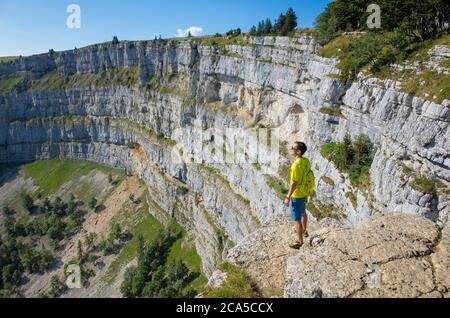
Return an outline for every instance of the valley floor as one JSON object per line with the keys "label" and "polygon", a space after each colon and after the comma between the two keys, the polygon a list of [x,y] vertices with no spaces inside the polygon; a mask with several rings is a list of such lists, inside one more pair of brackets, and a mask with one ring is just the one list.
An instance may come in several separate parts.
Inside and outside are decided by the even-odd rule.
{"label": "valley floor", "polygon": [[[0,166],[0,208],[8,207],[13,213],[12,217],[16,226],[23,225],[27,230],[27,224],[46,222],[42,210],[42,205],[47,197],[51,203],[58,197],[64,202],[70,202],[70,197],[74,196],[84,215],[83,221],[74,233],[68,234],[55,246],[47,235],[19,234],[17,240],[33,246],[38,250],[45,249],[51,251],[55,259],[46,270],[31,275],[25,270],[17,295],[25,297],[54,297],[54,277],[58,277],[60,287],[66,279],[65,268],[68,264],[79,263],[80,252],[82,256],[82,275],[83,287],[79,289],[62,288],[56,293],[58,297],[106,297],[111,298],[122,297],[120,288],[126,268],[136,264],[136,252],[138,236],[142,235],[147,243],[151,241],[163,227],[149,212],[148,200],[150,195],[146,187],[137,176],[126,176],[125,172],[94,163],[65,160],[50,160],[21,165]],[[172,246],[166,262],[182,260],[192,272],[200,273],[201,261],[189,236],[180,228],[182,235]],[[115,240],[110,251],[106,252],[101,248],[115,226],[120,228],[120,237]],[[207,281],[202,274],[189,285],[200,292]],[[0,217],[0,234],[3,241],[8,236],[5,221],[9,217],[5,214]],[[23,204],[23,194],[31,195],[35,206],[29,211]],[[94,208],[89,208],[92,198],[97,200]],[[89,243],[89,238],[94,238],[93,242]]]}

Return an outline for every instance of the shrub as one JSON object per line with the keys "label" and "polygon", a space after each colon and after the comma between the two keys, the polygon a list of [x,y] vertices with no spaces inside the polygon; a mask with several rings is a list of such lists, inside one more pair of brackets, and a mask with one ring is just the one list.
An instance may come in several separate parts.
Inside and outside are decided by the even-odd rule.
{"label": "shrub", "polygon": [[342,113],[342,111],[340,107],[338,108],[326,108],[324,107],[319,110],[320,113],[329,115],[337,117],[344,119],[346,119],[346,118]]}
{"label": "shrub", "polygon": [[342,142],[333,142],[322,145],[321,150],[321,155],[325,158],[332,161],[338,170],[342,172],[348,173],[351,184],[365,190],[370,188],[370,169],[374,155],[374,148],[369,138],[365,135],[360,135],[353,141],[348,133],[344,138]]}
{"label": "shrub", "polygon": [[31,211],[33,207],[33,203],[34,203],[32,198],[28,193],[22,192],[20,194],[20,199],[24,208],[29,211],[31,212]]}
{"label": "shrub", "polygon": [[95,209],[97,206],[97,199],[94,197],[93,197],[89,200],[88,205],[90,209]]}
{"label": "shrub", "polygon": [[177,196],[182,196],[186,195],[189,191],[189,189],[187,187],[181,186],[177,188],[176,192]]}
{"label": "shrub", "polygon": [[411,187],[417,191],[424,193],[430,194],[435,196],[437,193],[437,189],[443,187],[443,185],[441,181],[435,177],[428,178],[426,177],[414,175],[413,181],[410,184]]}

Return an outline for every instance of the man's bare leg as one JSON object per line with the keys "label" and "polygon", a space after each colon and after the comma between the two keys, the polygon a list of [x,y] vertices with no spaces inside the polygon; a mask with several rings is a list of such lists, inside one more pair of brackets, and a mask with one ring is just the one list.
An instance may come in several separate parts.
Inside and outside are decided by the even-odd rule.
{"label": "man's bare leg", "polygon": [[303,244],[303,229],[302,222],[300,221],[295,221],[295,226],[298,239],[299,243],[302,244]]}
{"label": "man's bare leg", "polygon": [[301,220],[303,231],[305,232],[307,231],[307,227],[308,217],[306,211],[303,213],[302,214]]}

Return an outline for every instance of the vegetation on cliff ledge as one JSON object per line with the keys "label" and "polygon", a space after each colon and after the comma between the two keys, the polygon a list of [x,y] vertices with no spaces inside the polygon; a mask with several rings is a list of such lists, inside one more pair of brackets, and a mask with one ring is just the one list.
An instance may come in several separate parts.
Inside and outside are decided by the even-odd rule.
{"label": "vegetation on cliff ledge", "polygon": [[137,246],[137,266],[127,268],[124,276],[124,280],[120,288],[121,292],[124,297],[166,297],[171,298],[188,297],[192,297],[196,296],[198,291],[189,287],[190,283],[200,276],[200,272],[191,271],[185,263],[179,259],[170,259],[169,257],[172,245],[182,236],[181,232],[173,223],[169,227],[157,233],[156,237],[151,241],[146,243],[141,235],[138,239]]}
{"label": "vegetation on cliff ledge", "polygon": [[322,145],[321,150],[321,155],[325,158],[332,161],[338,170],[349,174],[351,184],[363,190],[368,190],[371,184],[370,177],[370,168],[375,154],[375,150],[369,138],[365,135],[358,135],[355,140],[352,140],[349,134],[346,134],[342,142],[333,142]]}
{"label": "vegetation on cliff ledge", "polygon": [[219,269],[227,274],[226,280],[221,286],[217,288],[209,287],[204,291],[203,296],[207,298],[252,298],[256,297],[256,293],[254,288],[250,280],[244,272],[240,269],[233,265],[229,263],[224,263],[219,266]]}
{"label": "vegetation on cliff ledge", "polygon": [[373,1],[357,1],[337,0],[330,3],[322,14],[317,17],[314,35],[316,42],[324,47],[318,51],[325,57],[337,57],[341,60],[337,66],[341,69],[340,79],[345,80],[354,79],[362,69],[368,71],[378,76],[385,76],[391,73],[390,65],[394,63],[401,63],[408,59],[411,59],[419,53],[423,54],[424,48],[430,48],[429,44],[443,36],[445,37],[448,31],[447,21],[450,14],[450,5],[448,1],[440,0],[420,2],[414,1],[390,0],[378,1],[381,11],[381,27],[369,29],[366,22],[371,13],[366,10]]}

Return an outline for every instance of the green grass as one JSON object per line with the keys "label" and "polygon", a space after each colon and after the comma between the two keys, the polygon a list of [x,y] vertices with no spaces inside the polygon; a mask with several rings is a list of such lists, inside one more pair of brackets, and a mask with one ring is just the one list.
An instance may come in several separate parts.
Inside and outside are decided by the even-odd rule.
{"label": "green grass", "polygon": [[326,218],[330,218],[338,220],[342,218],[341,214],[338,212],[336,212],[335,206],[334,206],[330,204],[325,204],[318,200],[312,201],[310,199],[306,206],[307,210],[318,220],[320,220]]}
{"label": "green grass", "polygon": [[243,271],[235,266],[229,263],[224,263],[219,266],[219,269],[227,273],[227,279],[221,287],[217,288],[211,288],[206,290],[204,294],[204,298],[253,298],[257,296],[252,284],[249,279]]}
{"label": "green grass", "polygon": [[423,42],[417,43],[408,47],[408,54],[407,58],[413,61],[429,61],[428,51],[432,48],[437,45],[445,45],[450,46],[450,33],[442,36],[435,39],[427,40]]}
{"label": "green grass", "polygon": [[4,63],[14,61],[20,58],[17,56],[2,56],[4,57],[0,57],[0,63]]}
{"label": "green grass", "polygon": [[329,185],[334,186],[335,186],[335,182],[330,177],[326,176],[322,176],[320,180],[324,182]]}
{"label": "green grass", "polygon": [[413,180],[410,184],[411,187],[416,190],[420,192],[429,194],[434,195],[436,195],[438,189],[444,187],[443,183],[437,178],[436,177],[432,177],[430,178],[421,176],[414,175]]}
{"label": "green grass", "polygon": [[117,177],[123,177],[123,172],[113,168],[93,162],[85,161],[67,160],[54,159],[50,160],[37,161],[24,165],[23,167],[26,177],[30,177],[33,178],[34,183],[38,188],[37,192],[39,192],[44,196],[48,195],[57,191],[60,187],[71,179],[83,176],[88,174],[94,170],[100,171],[106,174],[112,173],[111,174]]}
{"label": "green grass", "polygon": [[113,85],[128,86],[133,86],[138,83],[139,75],[139,69],[136,65],[135,67],[127,67],[115,68],[100,70],[95,73],[76,73],[65,77],[63,74],[55,72],[46,74],[39,79],[33,80],[29,89],[29,91],[34,92],[48,91],[64,89],[68,89],[88,87],[104,87]]}
{"label": "green grass", "polygon": [[427,70],[421,73],[417,74],[417,73],[408,71],[401,74],[400,79],[402,83],[402,91],[419,96],[424,98],[424,99],[438,103],[442,103],[446,99],[450,99],[450,75],[449,75]]}
{"label": "green grass", "polygon": [[353,37],[345,35],[342,35],[337,37],[324,46],[323,48],[319,49],[319,54],[324,57],[331,58],[332,58],[336,57],[341,58],[344,56],[345,52],[348,48],[352,42]]}
{"label": "green grass", "polygon": [[[138,221],[130,230],[133,237],[123,248],[115,260],[110,265],[105,275],[102,279],[107,282],[111,282],[117,275],[122,267],[129,263],[136,257],[136,253],[138,237],[142,235],[145,241],[149,242],[153,241],[158,233],[164,226],[152,215],[148,211],[149,207],[147,201],[148,192],[146,190],[140,200],[145,203],[140,207],[138,211],[133,211],[129,210],[121,212],[127,220],[126,213],[137,213],[138,215],[134,216]],[[182,260],[191,271],[200,273],[200,276],[189,284],[186,289],[192,288],[199,291],[204,287],[207,282],[206,277],[201,274],[201,259],[196,251],[195,245],[188,246],[186,249],[182,247],[183,242],[188,236],[187,232],[172,219],[172,224],[181,234],[180,238],[171,246],[167,260],[167,264],[175,260]]]}
{"label": "green grass", "polygon": [[244,57],[240,54],[239,53],[226,50],[222,50],[220,53],[220,55],[236,58],[243,59]]}
{"label": "green grass", "polygon": [[[410,63],[416,61],[425,62],[429,60],[429,56],[428,51],[436,45],[445,45],[450,46],[450,34],[444,34],[435,39],[429,40],[423,42],[407,43],[402,42],[406,39],[402,35],[392,32],[379,33],[367,32],[366,33],[355,35],[341,35],[335,38],[318,51],[320,55],[330,58],[333,57],[340,60],[337,66],[341,71],[341,74],[331,74],[328,76],[343,80],[354,79],[361,69],[369,74],[383,78],[397,79],[399,74],[391,69],[392,63],[401,64],[405,62]],[[408,71],[403,74],[405,80],[404,84],[406,91],[424,97],[426,92],[431,96],[426,99],[440,102],[449,96],[449,76],[444,74],[439,74],[435,72],[427,71],[417,75],[410,71]],[[450,62],[445,62],[443,66],[449,66]],[[425,84],[420,85],[424,80]]]}
{"label": "green grass", "polygon": [[179,89],[180,88],[168,85],[159,85],[156,90],[157,92],[161,94],[174,95],[182,98],[186,98],[187,94],[187,92]]}
{"label": "green grass", "polygon": [[220,46],[231,45],[248,46],[251,44],[250,43],[246,37],[242,35],[236,37],[222,36],[211,36],[203,37],[199,38],[199,37],[193,39],[200,40],[202,45],[207,46]]}
{"label": "green grass", "polygon": [[446,68],[450,69],[450,58],[443,60],[440,64],[441,66]]}
{"label": "green grass", "polygon": [[350,200],[350,201],[352,205],[355,209],[358,207],[357,198],[352,192],[347,192],[346,194],[345,192],[345,197]]}
{"label": "green grass", "polygon": [[157,234],[163,227],[156,218],[151,215],[148,211],[148,206],[145,199],[144,201],[145,203],[143,207],[137,211],[139,222],[132,227],[131,232],[133,237],[124,247],[120,252],[117,258],[112,262],[107,271],[103,279],[109,282],[116,277],[122,267],[132,261],[136,256],[137,244],[139,235],[143,236],[146,242],[154,240]]}
{"label": "green grass", "polygon": [[265,175],[267,185],[272,188],[280,199],[284,199],[288,192],[288,190],[286,187],[285,182],[274,176],[270,175]]}
{"label": "green grass", "polygon": [[328,108],[322,107],[324,108],[320,108],[319,112],[323,114],[325,114],[337,117],[344,119],[348,119],[342,114],[342,111],[340,107],[338,108]]}
{"label": "green grass", "polygon": [[13,90],[15,86],[16,86],[22,82],[24,78],[20,77],[18,78],[8,79],[0,80],[0,96],[5,95]]}
{"label": "green grass", "polygon": [[196,100],[188,97],[188,93],[186,89],[186,78],[185,74],[169,74],[166,76],[168,78],[168,82],[164,83],[158,82],[158,78],[156,74],[143,86],[147,90],[152,90],[158,92],[159,94],[170,95],[180,97],[183,101],[183,106],[191,106],[195,104]]}
{"label": "green grass", "polygon": [[201,259],[196,250],[194,243],[190,246],[186,248],[182,248],[183,241],[188,240],[188,235],[186,231],[180,226],[174,222],[173,223],[176,227],[182,234],[180,238],[172,245],[167,261],[168,264],[172,261],[179,260],[183,261],[186,265],[192,272],[196,272],[201,274],[201,275],[189,284],[188,288],[192,288],[198,291],[204,287],[207,282],[207,278],[203,275],[201,273]]}
{"label": "green grass", "polygon": [[414,170],[402,162],[400,164],[403,172],[407,177],[412,179],[408,184],[415,190],[424,193],[430,194],[435,196],[437,194],[438,190],[443,188],[446,186],[438,178],[434,177],[428,177],[421,175],[417,174]]}

